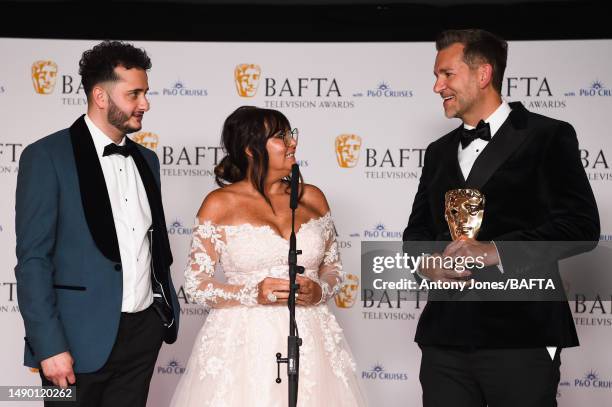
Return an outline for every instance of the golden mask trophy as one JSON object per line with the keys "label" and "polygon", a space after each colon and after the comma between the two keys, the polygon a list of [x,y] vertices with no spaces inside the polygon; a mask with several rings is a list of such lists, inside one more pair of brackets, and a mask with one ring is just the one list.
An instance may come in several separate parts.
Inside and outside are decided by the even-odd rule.
{"label": "golden mask trophy", "polygon": [[446,192],[445,197],[445,218],[449,226],[451,236],[453,241],[471,239],[475,240],[481,227],[484,213],[485,198],[483,194],[476,189],[454,189]]}

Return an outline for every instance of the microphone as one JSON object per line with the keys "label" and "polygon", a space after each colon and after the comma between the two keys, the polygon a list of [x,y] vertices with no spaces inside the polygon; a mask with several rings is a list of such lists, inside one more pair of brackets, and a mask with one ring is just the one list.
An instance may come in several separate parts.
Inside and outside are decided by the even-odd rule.
{"label": "microphone", "polygon": [[299,177],[299,168],[298,164],[293,164],[291,170],[290,193],[290,208],[295,210],[298,205],[298,199]]}

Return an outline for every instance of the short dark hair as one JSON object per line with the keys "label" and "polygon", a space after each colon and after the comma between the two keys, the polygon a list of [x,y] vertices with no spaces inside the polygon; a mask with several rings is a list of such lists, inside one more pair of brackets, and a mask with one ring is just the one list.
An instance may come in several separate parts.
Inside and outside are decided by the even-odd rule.
{"label": "short dark hair", "polygon": [[127,69],[137,68],[145,71],[151,69],[151,61],[146,52],[142,49],[136,48],[131,44],[119,41],[104,41],[90,49],[84,52],[79,63],[79,74],[81,75],[83,87],[86,94],[89,95],[94,86],[102,82],[119,80],[119,78],[115,73],[114,68],[118,66],[122,66]]}
{"label": "short dark hair", "polygon": [[479,29],[470,29],[454,30],[445,30],[439,34],[436,40],[436,49],[440,51],[456,43],[460,43],[464,45],[463,59],[466,64],[473,67],[480,63],[489,63],[492,67],[493,73],[492,84],[494,88],[501,94],[502,83],[507,61],[508,44],[505,40],[487,31]]}

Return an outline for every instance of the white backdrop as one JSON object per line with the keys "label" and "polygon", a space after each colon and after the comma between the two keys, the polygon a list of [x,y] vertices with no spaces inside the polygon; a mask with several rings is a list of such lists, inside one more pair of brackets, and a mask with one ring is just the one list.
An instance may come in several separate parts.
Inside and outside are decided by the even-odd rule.
{"label": "white backdrop", "polygon": [[[185,366],[196,334],[206,316],[200,307],[186,303],[181,286],[193,219],[204,196],[215,187],[211,169],[222,154],[218,149],[222,122],[236,107],[246,104],[280,109],[301,132],[297,156],[306,182],[319,186],[327,194],[337,226],[346,271],[359,277],[361,240],[400,240],[418,184],[424,149],[432,141],[459,125],[459,121],[444,119],[440,98],[432,92],[434,43],[356,43],[350,44],[210,43],[137,42],[150,54],[154,65],[149,74],[151,110],[145,116],[142,141],[149,142],[160,158],[164,204],[175,262],[171,270],[183,306],[180,335],[176,344],[161,348],[149,396],[149,406],[166,406]],[[0,372],[0,385],[38,385],[38,376],[22,366],[23,325],[16,302],[15,275],[14,193],[20,153],[27,144],[69,125],[86,110],[85,96],[79,87],[78,62],[82,52],[97,42],[89,41],[0,39],[3,66],[0,78],[0,268],[0,322],[4,328],[0,343],[5,367]],[[583,41],[511,42],[503,96],[508,101],[522,101],[529,110],[571,122],[577,130],[584,163],[598,202],[602,223],[602,239],[612,240],[611,180],[612,76],[612,41]],[[371,304],[358,301],[351,307],[343,308],[332,305],[355,354],[359,376],[372,406],[419,406],[421,393],[418,378],[420,353],[412,338],[423,304]],[[563,351],[559,406],[610,406],[612,398],[612,308],[609,291],[600,293],[609,301],[585,306],[571,302],[582,346]],[[362,139],[357,164],[351,168],[342,168],[336,159],[335,140],[340,134],[356,134]],[[261,72],[256,96],[244,97],[237,92],[233,69],[240,63],[259,65]],[[38,93],[31,76],[35,61],[53,61],[57,72],[54,86],[47,87],[47,94]],[[54,65],[47,62],[45,68],[54,71]]]}

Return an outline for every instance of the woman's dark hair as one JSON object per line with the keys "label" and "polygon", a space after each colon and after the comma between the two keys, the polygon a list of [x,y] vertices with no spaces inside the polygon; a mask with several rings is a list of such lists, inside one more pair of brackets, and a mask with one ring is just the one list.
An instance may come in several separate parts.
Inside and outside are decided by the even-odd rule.
{"label": "woman's dark hair", "polygon": [[95,85],[103,82],[120,80],[113,69],[118,66],[122,66],[127,69],[137,68],[146,71],[151,68],[151,63],[150,59],[144,50],[135,47],[128,43],[117,41],[103,41],[95,46],[91,49],[84,52],[79,63],[79,74],[81,75],[83,87],[87,97]]}
{"label": "woman's dark hair", "polygon": [[[241,106],[228,116],[225,121],[222,129],[221,142],[223,149],[226,154],[214,170],[216,183],[222,187],[249,178],[253,186],[271,206],[271,202],[265,193],[264,184],[267,176],[269,159],[266,147],[268,139],[280,132],[290,130],[290,124],[285,115],[276,110],[260,108],[252,106]],[[289,192],[290,174],[282,181],[288,184],[287,192]],[[248,156],[246,152],[247,148],[251,154],[250,165]],[[302,176],[299,181],[303,184]],[[303,191],[301,187],[300,198]]]}

